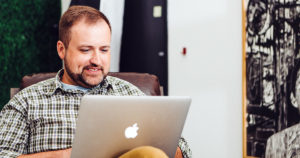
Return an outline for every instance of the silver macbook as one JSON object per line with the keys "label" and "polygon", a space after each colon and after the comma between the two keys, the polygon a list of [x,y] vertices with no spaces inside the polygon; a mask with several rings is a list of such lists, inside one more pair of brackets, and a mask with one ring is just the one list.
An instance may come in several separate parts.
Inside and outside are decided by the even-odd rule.
{"label": "silver macbook", "polygon": [[73,158],[81,158],[85,157],[94,158],[111,158],[117,157],[133,148],[140,146],[151,146],[156,147],[162,150],[170,157],[174,157],[189,108],[191,101],[190,97],[143,96],[110,96],[88,95],[83,97],[80,108],[71,156]]}

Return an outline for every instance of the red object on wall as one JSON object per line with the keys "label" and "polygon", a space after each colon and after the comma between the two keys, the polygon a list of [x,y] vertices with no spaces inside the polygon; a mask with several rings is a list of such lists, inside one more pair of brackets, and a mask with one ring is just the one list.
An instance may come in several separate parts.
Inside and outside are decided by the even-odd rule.
{"label": "red object on wall", "polygon": [[186,47],[184,47],[182,51],[182,54],[185,55],[186,55],[187,51],[186,52]]}

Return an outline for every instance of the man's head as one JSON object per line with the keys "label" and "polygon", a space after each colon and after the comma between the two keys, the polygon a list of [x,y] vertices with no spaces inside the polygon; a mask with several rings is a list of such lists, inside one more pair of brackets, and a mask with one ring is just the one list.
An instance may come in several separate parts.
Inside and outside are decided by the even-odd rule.
{"label": "man's head", "polygon": [[68,48],[69,43],[71,39],[71,27],[76,23],[84,19],[87,24],[95,24],[96,22],[104,20],[106,22],[110,29],[111,31],[111,26],[109,21],[105,15],[98,10],[95,9],[91,7],[83,6],[72,6],[64,13],[59,22],[59,40],[62,41],[66,48]]}
{"label": "man's head", "polygon": [[64,74],[62,78],[62,82],[73,85],[76,85],[84,87],[89,88],[93,87],[99,84],[106,76],[109,70],[110,66],[110,51],[111,29],[109,22],[105,16],[100,12],[94,8],[83,6],[73,6],[68,9],[61,18],[59,25],[59,40],[57,43],[57,49],[59,57],[64,61]]}

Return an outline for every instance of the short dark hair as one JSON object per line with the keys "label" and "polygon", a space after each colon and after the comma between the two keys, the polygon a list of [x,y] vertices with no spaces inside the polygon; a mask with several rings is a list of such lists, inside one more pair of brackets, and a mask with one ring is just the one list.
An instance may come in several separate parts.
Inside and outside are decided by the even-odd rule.
{"label": "short dark hair", "polygon": [[98,10],[91,7],[85,6],[72,6],[64,13],[59,22],[59,40],[63,42],[66,48],[68,48],[69,43],[71,39],[71,28],[75,23],[80,21],[80,20],[84,19],[86,23],[91,24],[93,24],[101,20],[104,20],[108,25],[111,32],[111,26],[109,21],[105,15],[101,12]]}

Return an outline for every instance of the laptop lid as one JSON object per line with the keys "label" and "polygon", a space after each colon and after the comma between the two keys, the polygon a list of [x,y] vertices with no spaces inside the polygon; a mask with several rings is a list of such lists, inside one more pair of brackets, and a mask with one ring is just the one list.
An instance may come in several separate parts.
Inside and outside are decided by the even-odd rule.
{"label": "laptop lid", "polygon": [[191,97],[141,96],[111,96],[85,95],[82,100],[79,112],[71,157],[76,158],[88,157],[92,158],[101,157],[117,157],[126,152],[138,146],[151,146],[159,148],[165,152],[170,157],[174,157],[188,111],[191,101]]}

